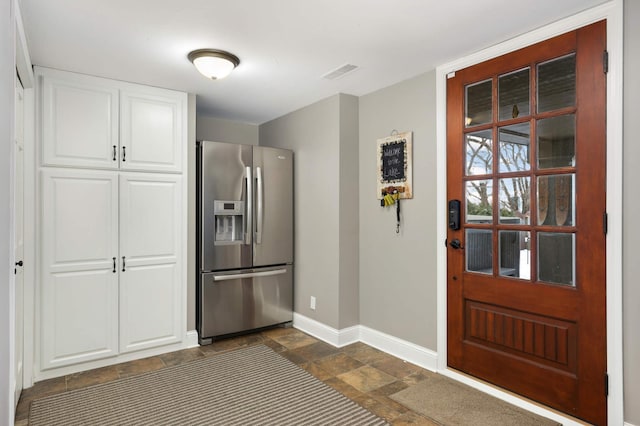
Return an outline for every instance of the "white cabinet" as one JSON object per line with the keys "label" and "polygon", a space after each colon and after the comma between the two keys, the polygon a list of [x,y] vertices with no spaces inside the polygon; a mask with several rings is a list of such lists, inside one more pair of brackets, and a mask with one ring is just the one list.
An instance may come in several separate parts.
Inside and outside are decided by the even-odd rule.
{"label": "white cabinet", "polygon": [[48,166],[64,166],[118,170],[178,173],[182,171],[183,134],[186,123],[187,97],[184,93],[44,68],[36,67],[36,71],[41,87],[40,100],[42,119],[41,140],[42,164]]}
{"label": "white cabinet", "polygon": [[113,356],[118,353],[118,275],[116,269],[118,249],[118,178],[116,173],[57,169],[49,169],[42,172],[42,223],[41,242],[42,246],[41,295],[41,367],[46,369]]}
{"label": "white cabinet", "polygon": [[38,195],[39,203],[39,272],[37,288],[37,377],[47,378],[185,347],[186,327],[186,228],[185,172],[187,135],[187,95],[174,91],[37,67],[37,137],[40,155]]}
{"label": "white cabinet", "polygon": [[122,173],[120,179],[120,253],[123,263],[120,275],[120,352],[127,352],[176,342],[181,339],[180,321],[183,315],[181,307],[181,291],[183,287],[180,279],[181,215],[183,201],[181,197],[181,176],[154,175],[138,173]]}
{"label": "white cabinet", "polygon": [[113,356],[119,354],[182,341],[181,321],[184,315],[182,292],[184,286],[181,278],[182,184],[181,176],[134,173],[122,173],[52,168],[42,171],[43,200],[42,205],[43,278],[42,283],[42,369],[46,369]]}
{"label": "white cabinet", "polygon": [[163,93],[149,94],[141,91],[123,90],[120,95],[121,125],[120,129],[121,159],[121,169],[132,170],[144,170],[164,172],[180,172],[182,163],[181,154],[181,147],[179,143],[182,127],[181,113],[182,109],[179,99],[167,92]]}
{"label": "white cabinet", "polygon": [[118,89],[101,79],[76,74],[71,79],[67,73],[56,72],[42,76],[41,104],[42,122],[42,163],[46,165],[72,166],[98,168],[118,168],[118,126],[119,98]]}

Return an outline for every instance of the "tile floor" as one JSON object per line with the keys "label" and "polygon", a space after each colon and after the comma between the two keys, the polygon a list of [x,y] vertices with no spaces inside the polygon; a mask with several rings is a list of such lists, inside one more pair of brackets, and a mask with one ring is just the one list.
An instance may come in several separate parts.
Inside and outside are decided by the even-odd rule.
{"label": "tile floor", "polygon": [[56,378],[36,383],[33,387],[23,391],[16,413],[16,426],[28,426],[28,412],[31,401],[38,398],[109,381],[186,362],[203,357],[212,356],[220,352],[250,345],[263,344],[270,347],[283,356],[306,370],[314,376],[393,425],[437,425],[435,423],[391,399],[390,395],[419,382],[434,373],[401,360],[362,343],[357,343],[341,348],[336,348],[293,328],[277,328],[253,334],[222,340],[207,346],[193,348]]}

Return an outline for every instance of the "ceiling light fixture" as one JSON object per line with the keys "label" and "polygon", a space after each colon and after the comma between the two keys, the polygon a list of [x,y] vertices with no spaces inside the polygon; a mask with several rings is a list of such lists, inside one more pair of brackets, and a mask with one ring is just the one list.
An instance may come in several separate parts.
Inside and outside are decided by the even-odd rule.
{"label": "ceiling light fixture", "polygon": [[223,78],[230,74],[233,69],[239,65],[240,61],[238,57],[226,51],[211,49],[200,49],[192,51],[188,54],[188,58],[194,65],[199,72],[206,77],[214,80]]}

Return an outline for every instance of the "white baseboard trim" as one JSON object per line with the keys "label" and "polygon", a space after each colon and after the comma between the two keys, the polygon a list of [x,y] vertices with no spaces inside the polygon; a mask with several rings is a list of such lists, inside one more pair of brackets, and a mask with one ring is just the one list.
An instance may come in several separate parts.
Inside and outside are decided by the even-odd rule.
{"label": "white baseboard trim", "polygon": [[187,348],[190,348],[199,346],[198,338],[198,334],[196,330],[191,330],[186,332],[185,339],[185,344]]}
{"label": "white baseboard trim", "polygon": [[433,351],[415,344],[384,333],[364,326],[360,325],[360,341],[394,356],[431,371],[436,371],[437,367],[437,353]]}
{"label": "white baseboard trim", "polygon": [[625,422],[624,422],[624,426],[637,426],[631,423]]}
{"label": "white baseboard trim", "polygon": [[293,326],[298,329],[323,341],[337,347],[342,347],[359,341],[359,326],[354,326],[339,330],[333,328],[317,321],[302,315],[294,312],[293,317]]}
{"label": "white baseboard trim", "polygon": [[294,313],[294,319],[293,323],[294,327],[325,342],[337,347],[342,347],[360,341],[406,361],[432,371],[436,371],[437,365],[437,354],[430,350],[415,344],[367,327],[366,326],[358,325],[339,330],[333,328],[297,313]]}

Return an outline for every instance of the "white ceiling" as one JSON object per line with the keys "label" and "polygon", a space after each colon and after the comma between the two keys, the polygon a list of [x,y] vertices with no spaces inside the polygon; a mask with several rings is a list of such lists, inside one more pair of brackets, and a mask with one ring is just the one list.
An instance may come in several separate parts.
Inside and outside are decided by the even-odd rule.
{"label": "white ceiling", "polygon": [[[513,37],[606,1],[600,0],[278,0],[22,0],[21,5],[32,62],[39,65],[179,90],[197,94],[198,114],[257,124],[267,121],[337,93],[345,93],[360,96],[430,70],[441,64]],[[208,80],[199,74],[187,59],[188,52],[200,48],[226,49],[240,58],[241,64],[228,78],[217,81]],[[335,80],[325,80],[321,76],[347,63],[359,66],[356,71]]]}

